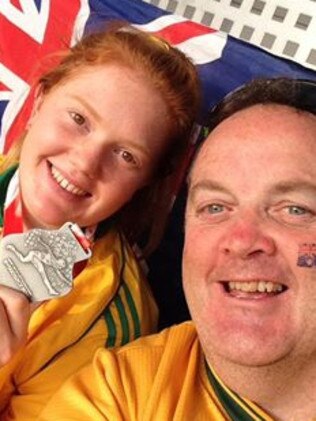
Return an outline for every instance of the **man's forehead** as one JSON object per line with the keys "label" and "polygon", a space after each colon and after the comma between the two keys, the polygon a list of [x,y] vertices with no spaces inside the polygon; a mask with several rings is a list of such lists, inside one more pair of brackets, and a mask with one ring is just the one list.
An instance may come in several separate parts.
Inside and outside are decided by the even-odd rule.
{"label": "man's forehead", "polygon": [[[251,120],[252,116],[256,115],[260,108],[239,115],[239,119],[225,120],[210,133],[202,145],[194,160],[188,180],[190,194],[199,190],[222,190],[229,185],[244,186],[255,185],[276,195],[292,191],[314,190],[316,178],[316,171],[313,156],[316,156],[316,119],[313,115],[292,110],[283,112],[283,106],[265,113],[263,123],[257,124],[259,120]],[[244,117],[248,117],[250,122],[254,127],[245,128]],[[277,120],[268,119],[275,113],[277,109]],[[287,122],[289,112],[295,121]],[[269,127],[271,120],[275,126]],[[284,121],[284,125],[274,124]]]}
{"label": "man's forehead", "polygon": [[249,144],[259,142],[262,147],[270,138],[283,133],[283,138],[287,139],[290,135],[301,138],[303,148],[307,138],[311,138],[316,142],[316,116],[306,112],[299,111],[289,106],[276,104],[258,104],[239,111],[221,122],[217,127],[210,132],[197,153],[194,161],[191,167],[193,171],[207,159],[210,163],[216,161],[211,156],[215,157],[217,150],[221,151],[222,156],[227,148],[227,154],[233,151],[228,152],[227,144],[230,143],[230,148],[237,152],[243,146],[244,136],[252,138],[252,140]]}
{"label": "man's forehead", "polygon": [[209,168],[214,162],[215,158],[215,154],[213,152],[213,148],[216,148],[216,144],[215,144],[217,136],[216,129],[209,134],[202,144],[197,152],[193,161],[191,165],[191,169],[189,175],[189,183],[195,175],[195,174],[200,172],[202,166],[203,168],[207,167]]}

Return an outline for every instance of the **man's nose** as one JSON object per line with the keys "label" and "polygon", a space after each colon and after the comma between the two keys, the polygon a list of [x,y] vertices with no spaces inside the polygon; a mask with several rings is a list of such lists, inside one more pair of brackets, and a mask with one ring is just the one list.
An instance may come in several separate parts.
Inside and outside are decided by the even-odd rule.
{"label": "man's nose", "polygon": [[276,249],[275,242],[269,232],[268,224],[261,218],[254,215],[245,214],[240,216],[230,224],[224,237],[221,248],[222,252],[226,254],[244,259],[246,259],[260,254],[273,255]]}

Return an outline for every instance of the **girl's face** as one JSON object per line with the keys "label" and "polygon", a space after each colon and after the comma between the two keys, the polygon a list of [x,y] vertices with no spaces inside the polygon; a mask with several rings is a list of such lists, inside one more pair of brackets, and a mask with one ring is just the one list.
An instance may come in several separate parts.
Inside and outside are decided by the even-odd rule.
{"label": "girl's face", "polygon": [[20,162],[20,181],[24,218],[26,228],[38,227],[57,228],[67,221],[77,222],[81,227],[93,225],[110,216],[130,200],[135,192],[149,182],[152,173],[166,147],[169,128],[169,123],[166,104],[160,95],[142,75],[130,69],[113,64],[81,69],[71,78],[55,87],[46,95],[38,95],[33,114],[29,122],[29,129],[22,148]]}

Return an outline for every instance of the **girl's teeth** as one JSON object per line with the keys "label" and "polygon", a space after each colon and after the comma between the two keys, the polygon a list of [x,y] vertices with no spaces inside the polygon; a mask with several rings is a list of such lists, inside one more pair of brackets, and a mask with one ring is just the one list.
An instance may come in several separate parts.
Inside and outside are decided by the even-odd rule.
{"label": "girl's teeth", "polygon": [[85,191],[79,188],[71,183],[65,178],[62,175],[53,165],[51,168],[51,172],[53,177],[60,186],[65,190],[75,195],[79,196],[83,196],[87,193]]}
{"label": "girl's teeth", "polygon": [[282,284],[275,283],[268,281],[259,281],[243,282],[231,281],[228,283],[229,291],[233,291],[235,290],[245,292],[258,292],[265,293],[282,292],[283,288]]}
{"label": "girl's teeth", "polygon": [[68,184],[69,184],[66,179],[63,179],[59,184],[65,189],[67,189]]}

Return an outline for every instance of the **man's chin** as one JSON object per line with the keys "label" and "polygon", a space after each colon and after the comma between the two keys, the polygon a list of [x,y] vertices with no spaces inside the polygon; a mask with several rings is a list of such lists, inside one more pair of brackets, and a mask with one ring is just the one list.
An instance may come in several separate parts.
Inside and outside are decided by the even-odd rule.
{"label": "man's chin", "polygon": [[234,340],[227,340],[218,342],[214,341],[208,346],[203,346],[207,359],[216,361],[229,362],[233,365],[238,366],[258,368],[261,367],[267,367],[276,364],[282,360],[286,359],[291,353],[294,345],[285,340],[274,340],[280,338],[272,338],[268,341],[264,341],[253,338],[242,337],[240,336]]}

